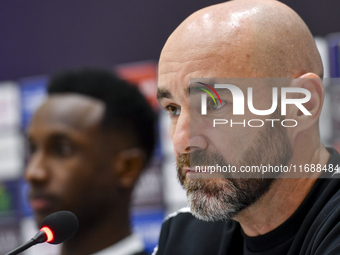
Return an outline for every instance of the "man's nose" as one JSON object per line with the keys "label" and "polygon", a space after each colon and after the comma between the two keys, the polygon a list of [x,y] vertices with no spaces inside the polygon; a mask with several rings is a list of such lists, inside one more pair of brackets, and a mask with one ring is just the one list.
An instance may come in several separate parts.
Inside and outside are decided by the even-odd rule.
{"label": "man's nose", "polygon": [[199,131],[200,127],[200,119],[193,116],[190,117],[190,111],[184,111],[182,110],[181,114],[178,119],[175,127],[174,128],[173,139],[173,143],[175,151],[180,154],[193,152],[195,150],[205,150],[208,144],[204,136],[201,135]]}
{"label": "man's nose", "polygon": [[47,161],[45,153],[41,151],[36,151],[30,158],[27,166],[25,172],[24,176],[27,181],[33,184],[36,184],[46,182],[48,179],[48,170]]}

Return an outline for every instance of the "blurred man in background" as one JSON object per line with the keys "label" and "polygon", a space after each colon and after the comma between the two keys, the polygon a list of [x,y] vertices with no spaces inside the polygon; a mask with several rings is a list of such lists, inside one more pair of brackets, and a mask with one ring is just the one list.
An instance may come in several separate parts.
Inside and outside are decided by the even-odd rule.
{"label": "blurred man in background", "polygon": [[36,112],[28,129],[28,136],[30,151],[30,156],[25,176],[30,185],[29,201],[39,226],[44,218],[55,211],[68,210],[76,214],[79,220],[79,229],[75,236],[63,244],[61,250],[61,255],[108,254],[143,254],[143,244],[137,236],[131,233],[129,209],[132,190],[138,178],[152,155],[155,142],[155,116],[151,108],[136,87],[121,80],[109,72],[100,70],[85,69],[78,71],[69,71],[55,76],[51,79],[48,89],[48,98]]}
{"label": "blurred man in background", "polygon": [[[158,247],[154,253],[158,255],[239,254],[267,255],[290,254],[340,254],[340,179],[332,179],[340,165],[340,155],[333,149],[324,147],[320,142],[318,123],[324,97],[324,88],[322,82],[323,71],[321,59],[310,31],[298,15],[288,7],[278,1],[266,0],[238,0],[216,5],[197,11],[180,24],[168,39],[162,51],[159,62],[158,97],[161,106],[168,111],[171,120],[170,131],[173,141],[179,179],[186,191],[190,207],[168,216],[163,225]],[[257,178],[237,177],[232,173],[225,178],[221,177],[202,178],[201,174],[195,174],[196,166],[214,166],[217,162],[221,166],[234,166],[236,172],[242,168],[262,165],[303,167],[307,168],[303,178],[297,174],[291,178]],[[237,116],[233,112],[244,107],[244,103],[235,107],[234,101],[247,93],[249,87],[254,89],[253,99],[257,109],[269,109],[274,102],[272,88],[279,87],[295,91],[308,91],[310,98],[301,105],[284,105],[288,112],[277,111],[275,118],[264,114],[255,114],[248,109]],[[232,90],[221,89],[211,95],[216,102],[208,101],[205,106],[207,113],[203,115],[200,108],[206,93],[200,90],[214,87],[217,78],[234,78],[232,85],[226,82],[220,86],[234,86]],[[249,123],[249,117],[262,121],[266,118],[278,120],[278,125],[251,126],[241,125],[240,118]],[[235,126],[227,125],[213,126],[211,115],[218,119],[238,119]],[[284,120],[296,120],[296,127],[279,127]],[[208,84],[192,83],[191,78],[209,78]],[[288,95],[295,102],[305,97],[301,92]],[[202,98],[201,102],[192,101],[197,97]],[[319,169],[308,172],[313,166]]]}

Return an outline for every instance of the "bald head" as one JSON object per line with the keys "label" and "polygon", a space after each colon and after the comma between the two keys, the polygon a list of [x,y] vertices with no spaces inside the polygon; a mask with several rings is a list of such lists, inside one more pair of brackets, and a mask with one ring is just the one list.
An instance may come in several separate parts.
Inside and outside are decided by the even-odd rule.
{"label": "bald head", "polygon": [[[178,71],[174,64],[193,61],[194,66],[186,74],[192,73],[191,78],[195,77],[194,70],[208,64],[213,76],[226,77],[285,77],[296,78],[311,71],[322,77],[323,73],[321,60],[312,36],[308,28],[299,16],[291,9],[278,1],[270,0],[236,0],[208,7],[198,11],[187,18],[170,36],[163,49],[160,60],[160,74],[167,73],[169,68],[173,71]],[[205,63],[197,63],[195,67],[196,60],[204,60]],[[205,72],[205,77],[210,77],[210,72]]]}

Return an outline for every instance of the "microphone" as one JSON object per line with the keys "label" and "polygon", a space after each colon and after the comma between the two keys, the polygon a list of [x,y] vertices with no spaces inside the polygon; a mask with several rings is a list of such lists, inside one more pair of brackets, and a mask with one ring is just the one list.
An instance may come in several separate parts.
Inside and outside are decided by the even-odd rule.
{"label": "microphone", "polygon": [[76,216],[72,212],[68,211],[60,211],[53,213],[46,217],[42,222],[40,231],[29,241],[4,255],[15,255],[27,249],[36,244],[41,243],[47,242],[51,244],[59,244],[70,239],[77,232],[78,228],[78,220]]}

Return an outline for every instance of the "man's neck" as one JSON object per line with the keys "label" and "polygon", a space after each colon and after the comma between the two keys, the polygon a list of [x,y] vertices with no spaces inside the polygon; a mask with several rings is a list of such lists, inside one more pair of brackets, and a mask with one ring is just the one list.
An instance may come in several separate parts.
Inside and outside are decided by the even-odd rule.
{"label": "man's neck", "polygon": [[[265,234],[275,229],[287,220],[298,208],[311,190],[320,174],[319,173],[313,178],[302,178],[304,179],[293,178],[289,179],[285,178],[278,178],[273,184],[269,191],[257,202],[238,214],[234,219],[239,222],[245,234],[249,236],[257,236]],[[318,151],[319,152],[314,153],[308,162],[310,163],[325,165],[329,158],[329,153],[322,145]]]}
{"label": "man's neck", "polygon": [[81,255],[92,254],[111,246],[123,239],[131,234],[129,219],[127,212],[119,216],[117,215],[109,217],[106,219],[98,219],[98,222],[89,229],[80,228],[77,233],[73,238],[66,242],[62,246],[61,255]]}

